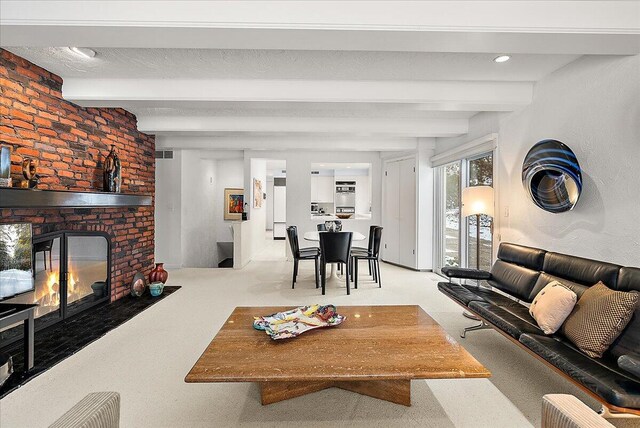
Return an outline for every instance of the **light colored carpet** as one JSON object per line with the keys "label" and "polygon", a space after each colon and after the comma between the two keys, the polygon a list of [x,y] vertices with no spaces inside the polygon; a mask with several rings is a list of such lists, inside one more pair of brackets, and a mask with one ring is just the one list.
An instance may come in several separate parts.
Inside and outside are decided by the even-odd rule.
{"label": "light colored carpet", "polygon": [[[300,426],[319,422],[332,426],[511,427],[539,426],[542,394],[551,393],[572,393],[595,407],[595,403],[575,388],[497,333],[489,330],[472,333],[466,339],[459,339],[458,330],[473,322],[462,317],[460,308],[436,290],[438,276],[431,273],[421,273],[382,264],[383,289],[379,289],[370,281],[362,281],[360,289],[347,296],[343,288],[329,288],[326,296],[321,296],[313,284],[313,263],[302,262],[299,280],[294,291],[290,287],[291,264],[281,258],[283,241],[270,244],[261,257],[240,271],[229,269],[184,269],[170,272],[169,285],[179,285],[183,288],[12,393],[0,402],[0,427],[43,427],[48,425],[89,392],[108,390],[120,392],[122,397],[121,427],[138,427]],[[263,407],[259,402],[258,388],[252,384],[185,384],[184,377],[236,305],[299,305],[311,303],[333,303],[337,305],[380,304],[419,304],[494,374],[490,379],[414,381],[412,387],[412,407],[407,408],[342,390],[332,389]],[[310,353],[309,358],[322,358]]]}

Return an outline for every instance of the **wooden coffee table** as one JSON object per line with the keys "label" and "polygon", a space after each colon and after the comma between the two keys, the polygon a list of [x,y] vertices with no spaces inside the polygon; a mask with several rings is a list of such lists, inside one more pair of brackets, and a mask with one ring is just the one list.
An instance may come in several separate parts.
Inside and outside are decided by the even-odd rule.
{"label": "wooden coffee table", "polygon": [[237,307],[187,375],[185,382],[258,382],[261,389],[261,403],[265,405],[333,387],[339,388],[407,406],[411,405],[411,379],[487,378],[491,373],[476,360],[418,305],[402,306],[338,306],[338,312],[348,317],[341,325],[308,332],[296,338],[274,341],[263,332],[252,329],[253,317],[291,309],[291,307]]}

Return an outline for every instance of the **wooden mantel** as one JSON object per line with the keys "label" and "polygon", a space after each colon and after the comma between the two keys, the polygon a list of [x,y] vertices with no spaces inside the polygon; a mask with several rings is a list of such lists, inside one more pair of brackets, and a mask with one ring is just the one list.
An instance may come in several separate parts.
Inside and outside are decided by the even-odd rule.
{"label": "wooden mantel", "polygon": [[140,206],[152,206],[152,196],[145,194],[129,194],[98,192],[88,192],[53,190],[24,189],[20,188],[0,188],[0,208],[100,208],[117,207]]}

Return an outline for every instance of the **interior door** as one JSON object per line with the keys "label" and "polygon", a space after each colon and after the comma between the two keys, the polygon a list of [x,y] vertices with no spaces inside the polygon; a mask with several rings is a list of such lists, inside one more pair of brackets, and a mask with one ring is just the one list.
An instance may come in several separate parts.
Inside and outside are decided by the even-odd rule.
{"label": "interior door", "polygon": [[409,267],[416,268],[416,256],[415,252],[416,244],[416,188],[415,157],[397,162],[399,165],[399,188],[398,192],[399,198],[399,264]]}
{"label": "interior door", "polygon": [[382,244],[383,250],[383,260],[394,263],[400,263],[400,252],[399,248],[400,242],[399,231],[400,233],[400,197],[399,193],[400,181],[400,161],[395,161],[386,163],[384,180],[385,186],[385,190],[383,235],[383,240]]}

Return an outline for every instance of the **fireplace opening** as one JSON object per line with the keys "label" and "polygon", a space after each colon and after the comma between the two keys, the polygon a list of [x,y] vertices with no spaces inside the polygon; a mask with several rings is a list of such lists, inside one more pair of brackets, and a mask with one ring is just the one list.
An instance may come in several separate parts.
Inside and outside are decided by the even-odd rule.
{"label": "fireplace opening", "polygon": [[[111,280],[111,243],[108,233],[96,231],[63,231],[44,234],[33,238],[32,251],[33,278],[34,284],[33,290],[3,301],[7,303],[35,303],[39,305],[35,311],[35,325],[36,331],[73,315],[110,300]],[[20,326],[10,327],[0,332],[0,339],[4,345],[15,341],[22,337]]]}

